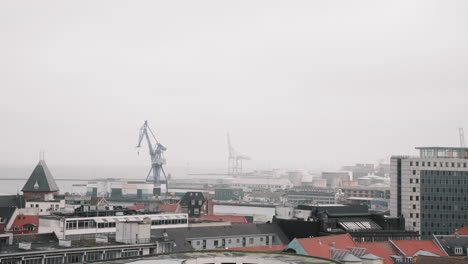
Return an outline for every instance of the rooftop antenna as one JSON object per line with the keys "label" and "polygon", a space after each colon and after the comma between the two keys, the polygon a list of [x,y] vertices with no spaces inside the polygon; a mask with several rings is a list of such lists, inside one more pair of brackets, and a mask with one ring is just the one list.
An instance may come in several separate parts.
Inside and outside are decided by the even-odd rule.
{"label": "rooftop antenna", "polygon": [[464,131],[463,127],[459,127],[459,131],[460,143],[460,147],[464,147],[466,146],[465,143],[464,135]]}

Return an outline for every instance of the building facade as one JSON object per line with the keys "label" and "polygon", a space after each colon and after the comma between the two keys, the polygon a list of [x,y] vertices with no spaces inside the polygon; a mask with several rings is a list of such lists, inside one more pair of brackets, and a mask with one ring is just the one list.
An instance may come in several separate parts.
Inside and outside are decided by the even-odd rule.
{"label": "building facade", "polygon": [[420,152],[420,157],[396,156],[391,157],[391,195],[390,210],[392,216],[403,216],[406,220],[406,230],[412,230],[420,232],[422,238],[428,238],[433,235],[446,235],[454,233],[456,229],[468,223],[468,148],[432,147],[417,148]]}
{"label": "building facade", "polygon": [[125,215],[115,216],[93,217],[71,217],[49,216],[39,217],[39,233],[55,233],[59,239],[79,240],[80,239],[92,239],[98,234],[104,235],[110,237],[115,237],[117,223],[139,221],[139,222],[150,221],[151,223],[151,229],[166,229],[182,227],[188,227],[188,214],[149,214],[147,215]]}

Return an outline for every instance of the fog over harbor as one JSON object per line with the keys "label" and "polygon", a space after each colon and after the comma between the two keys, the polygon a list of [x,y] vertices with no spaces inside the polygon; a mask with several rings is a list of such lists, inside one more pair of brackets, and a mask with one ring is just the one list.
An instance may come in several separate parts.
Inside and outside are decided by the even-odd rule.
{"label": "fog over harbor", "polygon": [[425,145],[458,145],[457,127],[466,126],[467,106],[468,39],[464,22],[468,3],[464,1],[412,1],[377,2],[373,1],[332,1],[322,2],[242,1],[230,3],[215,1],[191,2],[163,2],[143,1],[131,4],[120,1],[86,2],[91,5],[70,2],[28,1],[28,8],[16,1],[2,1],[0,8],[0,166],[35,166],[39,150],[45,150],[49,166],[137,167],[149,161],[144,149],[136,156],[135,148],[139,127],[148,119],[158,138],[167,148],[168,166],[226,167],[226,133],[230,132],[234,147],[253,158],[247,165],[253,168],[332,168],[363,161],[372,162],[395,153],[414,153],[414,147]]}

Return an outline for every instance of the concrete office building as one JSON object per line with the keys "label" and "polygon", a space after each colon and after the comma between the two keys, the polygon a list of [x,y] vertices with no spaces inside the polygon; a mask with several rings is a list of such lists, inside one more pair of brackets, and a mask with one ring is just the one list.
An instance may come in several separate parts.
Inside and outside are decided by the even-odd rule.
{"label": "concrete office building", "polygon": [[390,210],[392,216],[403,216],[405,220],[405,229],[418,231],[423,239],[428,238],[432,235],[445,235],[454,233],[456,229],[468,223],[468,148],[438,147],[422,147],[417,148],[420,152],[419,157],[395,156],[391,157],[391,195]]}

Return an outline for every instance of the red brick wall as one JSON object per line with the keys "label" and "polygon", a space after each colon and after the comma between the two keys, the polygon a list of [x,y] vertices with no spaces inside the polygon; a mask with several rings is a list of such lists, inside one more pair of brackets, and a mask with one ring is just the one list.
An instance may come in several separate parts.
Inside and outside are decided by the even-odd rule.
{"label": "red brick wall", "polygon": [[[19,234],[36,233],[39,225],[39,216],[37,215],[17,215],[17,216],[11,227],[12,231],[13,229],[13,234]],[[31,231],[32,230],[26,230],[24,226],[26,224],[34,224],[35,226],[35,230]],[[16,231],[15,229],[16,225],[18,227]]]}
{"label": "red brick wall", "polygon": [[[45,196],[51,192],[25,192],[24,191],[23,196],[25,200],[38,199],[44,199]],[[59,193],[57,192],[53,192],[54,195],[56,195]]]}

